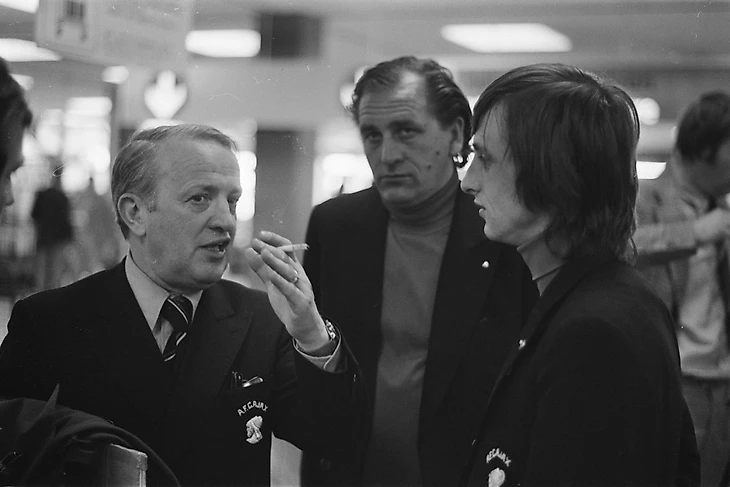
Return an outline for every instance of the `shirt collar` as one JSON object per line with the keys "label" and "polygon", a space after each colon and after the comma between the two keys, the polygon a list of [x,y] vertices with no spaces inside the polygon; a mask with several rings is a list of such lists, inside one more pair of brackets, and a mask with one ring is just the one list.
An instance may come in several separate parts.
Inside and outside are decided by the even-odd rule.
{"label": "shirt collar", "polygon": [[[125,260],[125,272],[131,288],[140,307],[151,330],[153,330],[157,321],[162,306],[167,298],[171,293],[158,285],[147,276],[137,265],[134,261],[130,249]],[[193,317],[202,295],[202,291],[191,294],[184,294],[191,302],[193,306]]]}

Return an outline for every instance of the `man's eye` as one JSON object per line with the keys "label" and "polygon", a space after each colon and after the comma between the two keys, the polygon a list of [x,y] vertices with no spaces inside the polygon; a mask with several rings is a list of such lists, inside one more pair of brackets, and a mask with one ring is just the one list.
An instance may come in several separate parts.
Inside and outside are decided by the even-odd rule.
{"label": "man's eye", "polygon": [[367,133],[363,133],[362,136],[363,141],[368,142],[375,142],[379,140],[380,138],[380,134],[373,132],[369,132]]}
{"label": "man's eye", "polygon": [[480,152],[473,147],[471,147],[470,152],[467,158],[467,163],[471,163],[475,161],[482,164],[486,168],[491,164],[491,160],[484,154]]}
{"label": "man's eye", "polygon": [[201,203],[207,201],[208,197],[206,194],[199,194],[189,197],[191,198],[188,199],[194,203]]}

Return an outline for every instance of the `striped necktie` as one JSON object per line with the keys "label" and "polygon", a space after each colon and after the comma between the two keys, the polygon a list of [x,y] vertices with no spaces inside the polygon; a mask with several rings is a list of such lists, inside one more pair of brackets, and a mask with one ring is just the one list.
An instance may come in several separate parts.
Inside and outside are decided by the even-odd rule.
{"label": "striped necktie", "polygon": [[182,295],[176,294],[168,296],[160,311],[160,316],[173,326],[173,331],[167,342],[162,355],[163,359],[169,366],[172,373],[176,355],[180,348],[181,343],[185,337],[193,314],[193,306],[189,299]]}

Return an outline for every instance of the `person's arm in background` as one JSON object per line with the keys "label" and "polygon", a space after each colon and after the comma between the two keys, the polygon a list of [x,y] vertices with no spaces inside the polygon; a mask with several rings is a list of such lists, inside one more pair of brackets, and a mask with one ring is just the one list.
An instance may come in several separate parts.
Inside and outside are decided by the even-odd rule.
{"label": "person's arm in background", "polygon": [[665,203],[660,193],[651,186],[647,184],[640,186],[636,204],[637,222],[637,229],[633,236],[638,252],[637,266],[664,264],[673,260],[685,259],[694,254],[700,246],[718,242],[723,239],[730,238],[730,209],[718,207],[695,219],[685,219],[674,221],[660,221],[658,214],[664,204],[674,204],[674,202]]}
{"label": "person's arm in background", "polygon": [[638,252],[636,266],[641,267],[665,264],[675,259],[686,259],[697,251],[697,240],[694,229],[695,221],[691,220],[684,220],[669,222],[660,221],[658,214],[663,204],[662,199],[658,191],[649,185],[640,184],[636,205],[637,227],[633,237]]}

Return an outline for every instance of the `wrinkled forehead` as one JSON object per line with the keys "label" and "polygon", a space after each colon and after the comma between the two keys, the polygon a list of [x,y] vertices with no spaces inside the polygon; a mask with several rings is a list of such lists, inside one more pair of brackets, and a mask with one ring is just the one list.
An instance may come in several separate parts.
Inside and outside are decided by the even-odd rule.
{"label": "wrinkled forehead", "polygon": [[404,72],[398,83],[392,86],[372,86],[364,92],[358,108],[358,118],[362,124],[362,117],[386,114],[403,110],[409,110],[421,112],[429,112],[429,102],[423,78],[415,73]]}

